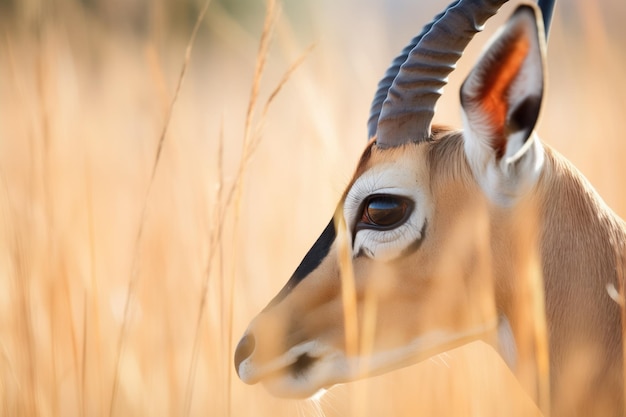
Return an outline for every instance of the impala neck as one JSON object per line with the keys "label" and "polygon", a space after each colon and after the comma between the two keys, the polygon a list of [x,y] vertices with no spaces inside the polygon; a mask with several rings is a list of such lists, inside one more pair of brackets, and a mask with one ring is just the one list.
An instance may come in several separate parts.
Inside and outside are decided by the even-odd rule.
{"label": "impala neck", "polygon": [[[516,236],[521,235],[521,243],[509,243],[510,251],[509,262],[520,270],[520,263],[533,266],[532,252],[537,255],[544,282],[545,312],[549,345],[551,383],[554,415],[594,415],[599,411],[606,415],[614,415],[615,404],[623,404],[623,383],[622,314],[619,304],[610,297],[607,287],[619,291],[625,269],[626,225],[620,218],[610,210],[583,176],[564,158],[546,146],[546,161],[543,174],[538,184],[529,222],[520,228],[520,219],[508,220],[509,228],[518,228]],[[517,344],[524,354],[524,339],[533,343],[531,349],[535,352],[536,340],[529,336],[529,312],[518,308],[526,302],[532,282],[527,287],[510,279],[502,295],[498,297],[501,310],[509,318]],[[534,241],[536,250],[526,251],[526,259],[520,259],[520,245],[532,246]],[[509,291],[522,287],[521,295],[514,299]],[[510,269],[502,266],[497,271],[511,273]],[[606,414],[602,404],[610,405],[610,413]],[[510,274],[515,280],[521,277]]]}

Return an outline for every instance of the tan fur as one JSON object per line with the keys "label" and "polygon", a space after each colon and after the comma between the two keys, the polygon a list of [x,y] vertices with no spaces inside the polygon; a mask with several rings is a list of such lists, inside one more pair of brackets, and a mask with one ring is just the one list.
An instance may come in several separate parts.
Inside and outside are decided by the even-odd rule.
{"label": "tan fur", "polygon": [[[541,144],[533,133],[542,94],[545,46],[535,7],[521,6],[483,58],[461,89],[466,134],[435,126],[426,140],[377,145],[374,138],[363,153],[355,173],[337,209],[335,225],[343,225],[332,246],[317,246],[306,262],[306,275],[298,275],[279,301],[271,305],[252,322],[237,359],[238,373],[247,383],[262,380],[277,395],[306,396],[328,386],[395,369],[478,339],[499,348],[498,321],[509,322],[517,352],[512,368],[521,384],[545,413],[557,416],[619,416],[624,414],[622,311],[606,290],[608,285],[623,291],[626,224],[608,208],[581,174],[556,152]],[[363,210],[374,194],[376,204],[392,204],[384,209],[395,220],[398,207],[409,207],[397,222],[373,224]],[[499,132],[500,142],[489,140],[489,131]],[[472,105],[478,96],[481,106]]]}
{"label": "tan fur", "polygon": [[[486,326],[484,332],[448,341],[412,354],[391,366],[396,368],[478,339],[496,346],[495,324],[499,315],[505,315],[510,322],[517,345],[519,361],[514,371],[532,396],[541,397],[541,370],[536,367],[541,358],[535,326],[537,321],[531,277],[537,271],[544,282],[546,319],[548,328],[553,416],[621,415],[623,410],[622,353],[620,309],[606,291],[607,283],[621,289],[620,276],[626,239],[625,223],[608,209],[581,175],[557,153],[546,147],[546,162],[539,182],[515,207],[504,208],[492,204],[481,191],[466,160],[461,133],[435,127],[433,140],[418,144],[411,143],[397,148],[381,149],[369,143],[356,172],[355,179],[381,166],[392,166],[412,177],[416,187],[427,193],[430,208],[424,241],[417,251],[389,262],[381,262],[365,257],[353,259],[357,311],[358,335],[369,334],[368,346],[359,340],[359,353],[369,356],[407,346],[418,336],[445,329],[463,334],[466,330]],[[251,359],[260,366],[271,362],[293,347],[312,340],[334,352],[346,352],[339,262],[336,241],[320,266],[295,287],[284,300],[259,315],[248,330],[256,335],[256,349]],[[278,382],[286,370],[278,370],[274,374],[262,376],[270,389],[279,393]],[[353,377],[388,371],[386,367],[365,369]],[[328,385],[347,381],[341,376],[324,381]],[[368,303],[375,306],[375,315],[366,319]]]}
{"label": "tan fur", "polygon": [[[619,289],[623,287],[622,277],[626,240],[626,224],[608,208],[581,174],[561,156],[547,147],[548,162],[538,190],[541,207],[540,240],[546,297],[546,311],[550,332],[555,396],[557,408],[576,410],[575,415],[623,415],[623,376],[622,331],[620,307],[609,297],[606,287],[610,284]],[[588,374],[576,377],[575,367],[587,367]],[[571,392],[568,387],[580,386],[579,392]]]}
{"label": "tan fur", "polygon": [[[533,250],[539,251],[544,286],[552,381],[553,415],[584,416],[599,415],[606,416],[623,414],[623,382],[621,313],[619,305],[610,298],[606,288],[608,284],[620,289],[623,285],[624,258],[626,242],[626,224],[609,209],[582,175],[566,160],[555,151],[546,146],[546,163],[540,180],[531,194],[526,197],[523,210],[518,207],[507,209],[490,207],[491,242],[497,309],[510,318],[519,345],[523,323],[532,313],[527,307],[516,305],[524,270],[525,256],[532,255]],[[459,134],[446,134],[432,146],[430,153],[438,174],[466,184],[472,173],[465,164]]]}

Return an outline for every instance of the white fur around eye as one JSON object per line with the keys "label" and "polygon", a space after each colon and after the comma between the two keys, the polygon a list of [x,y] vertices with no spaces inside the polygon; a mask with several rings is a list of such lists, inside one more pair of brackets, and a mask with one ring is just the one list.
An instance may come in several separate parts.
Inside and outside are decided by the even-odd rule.
{"label": "white fur around eye", "polygon": [[391,260],[401,255],[403,251],[411,246],[414,242],[419,241],[422,237],[421,235],[422,225],[417,224],[418,216],[414,211],[408,220],[400,226],[391,230],[386,230],[362,229],[357,232],[354,238],[354,255],[363,254],[373,259],[384,261]]}
{"label": "white fur around eye", "polygon": [[353,185],[347,195],[344,205],[344,217],[352,230],[361,217],[364,201],[370,196],[376,194],[386,194],[411,199],[414,203],[412,211],[406,221],[396,228],[389,230],[359,229],[353,237],[353,256],[364,255],[376,260],[387,261],[395,258],[417,241],[422,240],[421,232],[426,221],[427,202],[426,197],[416,184],[415,173],[410,170],[403,170],[396,166],[382,166],[377,169],[364,173]]}

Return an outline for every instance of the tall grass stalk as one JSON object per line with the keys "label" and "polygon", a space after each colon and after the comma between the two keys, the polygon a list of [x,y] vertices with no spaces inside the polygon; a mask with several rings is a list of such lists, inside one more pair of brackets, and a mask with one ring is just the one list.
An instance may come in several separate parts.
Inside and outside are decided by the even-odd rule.
{"label": "tall grass stalk", "polygon": [[[223,247],[222,234],[227,212],[234,197],[235,208],[233,230],[233,246],[235,246],[238,227],[241,195],[245,170],[250,157],[251,129],[263,73],[274,27],[278,17],[278,12],[275,0],[267,0],[265,17],[257,54],[251,92],[249,97],[244,128],[243,146],[235,179],[223,201],[218,201],[218,224],[215,239],[211,242],[209,258],[207,264],[196,325],[193,350],[197,352],[199,343],[200,327],[206,304],[210,271],[213,263],[213,259],[216,253],[223,254]],[[228,309],[228,316],[223,323],[227,325],[227,331],[226,340],[228,357],[232,351],[232,338],[234,307],[235,269],[231,268],[232,273],[226,299],[221,299],[221,310]],[[226,408],[227,416],[231,415],[231,399],[232,369],[228,365],[226,375]],[[189,397],[189,408],[191,401],[192,378],[188,382],[187,392]],[[196,355],[192,355],[192,360],[190,364],[190,376],[191,369],[195,368]],[[220,167],[220,182],[223,177],[223,167]],[[223,159],[221,148],[219,159]],[[221,279],[225,279],[226,275],[222,274]],[[224,146],[221,138],[220,147]],[[226,301],[229,305],[226,309]]]}
{"label": "tall grass stalk", "polygon": [[[217,156],[217,166],[218,186],[216,199],[217,205],[216,215],[218,219],[222,218],[225,207],[223,205],[225,176],[224,163],[224,123],[222,118],[220,129],[220,133]],[[231,409],[230,380],[231,370],[230,361],[227,360],[219,369],[223,372],[219,374],[223,381],[228,381],[228,387],[223,392],[222,403],[225,405],[227,417],[231,415]],[[229,348],[231,343],[228,337],[231,331],[222,325],[219,329],[219,333],[222,341],[220,348],[221,358],[227,358],[230,354]],[[218,279],[218,291],[220,303],[219,313],[220,317],[219,323],[226,323],[224,303],[225,293],[225,287],[224,278]],[[225,268],[224,249],[221,238],[218,247],[219,277],[225,277]],[[205,275],[206,285],[208,285],[209,270]],[[208,295],[208,289],[201,294],[205,299]],[[200,321],[198,321],[196,332],[199,332],[199,327]]]}
{"label": "tall grass stalk", "polygon": [[[343,309],[343,317],[345,352],[349,362],[363,358],[364,354],[360,349],[366,347],[359,345],[358,309],[357,300],[356,286],[353,266],[352,249],[350,241],[350,235],[345,218],[343,214],[343,208],[341,204],[334,216],[335,227],[337,231],[337,238],[338,256],[341,287],[341,298]],[[366,385],[364,385],[362,389],[353,397],[350,403],[351,411],[355,416],[362,417],[365,415],[367,402]],[[368,316],[368,321],[375,320],[375,315],[371,318],[371,314],[376,314],[376,310],[371,309],[371,305],[367,305],[368,309],[364,314]],[[370,335],[370,333],[363,338],[364,343]],[[366,364],[357,364],[354,366],[366,366]],[[359,369],[352,369],[353,373],[359,371]],[[370,330],[363,328],[363,332]]]}
{"label": "tall grass stalk", "polygon": [[359,334],[357,314],[357,305],[356,292],[352,259],[352,249],[350,245],[350,237],[342,208],[340,207],[335,214],[334,219],[337,232],[337,237],[339,257],[339,264],[341,284],[341,296],[343,308],[346,354],[348,358],[356,358],[359,354]]}
{"label": "tall grass stalk", "polygon": [[[29,299],[30,289],[30,283],[28,267],[28,257],[26,253],[25,242],[18,234],[20,229],[14,231],[12,250],[13,249],[12,257],[15,265],[14,277],[18,297],[19,323],[20,334],[17,336],[21,346],[24,346],[24,359],[26,363],[25,381],[22,391],[19,393],[27,398],[20,398],[17,408],[20,409],[20,402],[24,404],[24,409],[20,410],[27,416],[34,416],[38,414],[38,407],[36,395],[37,389],[37,376],[35,362],[35,349],[33,323]],[[35,395],[28,395],[29,392]]]}
{"label": "tall grass stalk", "polygon": [[[245,120],[243,144],[235,177],[228,191],[224,193],[224,139],[223,124],[220,133],[218,153],[218,188],[215,210],[216,214],[215,221],[216,227],[211,236],[208,258],[206,264],[199,308],[195,326],[193,346],[187,381],[184,410],[186,417],[190,413],[193,391],[193,384],[198,355],[202,321],[208,296],[209,281],[214,259],[216,255],[220,258],[219,266],[221,280],[218,286],[220,298],[220,313],[228,312],[225,318],[222,314],[222,322],[227,330],[223,333],[225,341],[226,356],[230,357],[232,351],[235,281],[236,270],[232,268],[228,286],[224,282],[225,276],[223,257],[224,253],[223,231],[230,206],[234,205],[233,230],[233,254],[238,243],[237,235],[244,182],[247,167],[262,138],[262,128],[271,105],[293,73],[304,61],[313,46],[307,49],[285,72],[266,100],[259,120],[255,123],[256,110],[267,57],[274,29],[279,16],[279,8],[275,0],[268,0],[264,22],[257,52],[255,67]],[[225,400],[227,417],[231,414],[231,399],[232,367],[229,360],[226,366]],[[222,290],[227,287],[227,294]]]}
{"label": "tall grass stalk", "polygon": [[548,333],[545,309],[545,299],[543,283],[543,276],[539,258],[536,256],[531,259],[529,270],[531,283],[530,283],[533,293],[532,313],[534,317],[535,345],[536,358],[537,362],[538,388],[538,404],[545,416],[550,416],[551,412],[550,367],[550,362],[548,338]]}
{"label": "tall grass stalk", "polygon": [[192,49],[199,29],[205,16],[211,1],[207,0],[204,5],[199,14],[186,47],[183,63],[179,75],[175,91],[167,112],[161,134],[159,138],[146,192],[144,197],[140,214],[139,225],[135,239],[131,271],[131,275],[128,283],[123,315],[122,325],[118,342],[113,380],[113,384],[109,408],[109,417],[114,415],[116,399],[119,386],[119,381],[120,361],[123,356],[126,338],[130,321],[130,308],[132,301],[139,274],[139,247],[143,234],[148,203],[152,187],[154,183],[157,170],[160,161],[164,143],[168,133],[171,120],[176,103],[184,82],[191,56]]}
{"label": "tall grass stalk", "polygon": [[[98,257],[97,259],[95,223],[94,212],[92,171],[88,162],[90,160],[86,158],[85,170],[85,185],[88,244],[89,248],[89,270],[90,286],[89,291],[85,291],[84,303],[83,348],[82,352],[83,358],[82,362],[83,364],[81,381],[83,396],[87,389],[87,376],[88,364],[95,367],[95,375],[102,375],[102,366],[101,362],[102,358],[100,347],[101,335],[101,323],[99,311],[100,302],[99,299],[99,288],[97,270]],[[97,384],[98,395],[97,399],[98,403],[96,408],[103,416],[102,399],[102,381],[98,379]],[[95,352],[93,352],[93,359],[88,353],[88,341],[90,336],[96,339],[94,341]],[[82,413],[87,416],[87,402],[84,397],[82,400]]]}
{"label": "tall grass stalk", "polygon": [[[38,99],[38,120],[41,130],[40,134],[41,144],[41,167],[40,178],[43,195],[44,214],[47,227],[46,236],[46,248],[47,254],[46,269],[51,270],[57,266],[51,264],[55,258],[56,252],[56,243],[54,239],[55,229],[55,220],[53,210],[51,171],[51,157],[50,153],[51,135],[51,110],[49,102],[48,91],[47,69],[50,64],[48,57],[48,53],[45,42],[45,32],[47,28],[47,23],[42,14],[38,14],[35,19],[37,56],[36,57],[36,83]],[[56,329],[54,325],[56,311],[54,286],[48,282],[48,300],[51,312],[48,317],[50,329],[50,348],[52,375],[53,382],[57,376],[56,350],[56,340],[55,333]],[[51,388],[50,397],[54,413],[59,413],[58,396],[58,385],[54,382]],[[35,382],[43,379],[35,376]]]}
{"label": "tall grass stalk", "polygon": [[[23,389],[15,400],[13,410],[16,414],[20,412],[33,417],[37,411],[37,404],[35,396],[26,397],[24,393],[28,391],[35,392],[35,385],[36,377],[34,361],[35,355],[33,337],[33,327],[29,299],[30,288],[27,259],[24,254],[24,239],[23,234],[27,233],[26,226],[18,223],[18,214],[11,197],[4,171],[2,171],[2,183],[5,194],[5,202],[8,208],[10,217],[14,226],[10,229],[6,237],[10,242],[8,246],[12,263],[12,271],[13,283],[12,287],[16,294],[16,309],[19,313],[17,317],[18,327],[16,338],[22,349],[25,364],[22,368],[20,363],[16,365],[24,370],[22,380],[15,378],[15,382],[22,382]],[[18,98],[24,97],[23,85],[18,78],[21,73],[19,73],[13,46],[7,35],[4,39],[7,53],[9,70],[9,78],[18,91]],[[29,165],[28,174],[27,193],[34,198],[35,194],[35,165],[32,157]],[[34,154],[34,133],[29,125],[29,148]],[[24,104],[18,101],[17,105]],[[7,404],[7,410],[11,407]]]}
{"label": "tall grass stalk", "polygon": [[[414,366],[336,388],[308,403],[277,400],[261,387],[245,387],[233,370],[233,338],[252,313],[246,303],[284,282],[282,270],[289,272],[302,255],[299,246],[338,194],[363,143],[348,132],[359,133],[372,91],[389,59],[421,23],[408,15],[429,17],[424,4],[403,4],[402,10],[362,5],[354,18],[353,5],[306,1],[288,6],[272,30],[249,34],[250,10],[235,10],[212,1],[196,36],[193,32],[198,15],[187,21],[188,2],[125,2],[65,0],[54,2],[27,0],[0,9],[0,182],[0,329],[0,416],[195,416],[238,417],[323,416],[506,415],[530,416],[548,395],[541,388],[548,358],[544,350],[540,277],[531,275],[519,302],[530,332],[527,340],[536,361],[536,402],[530,401],[499,356],[489,346],[470,344]],[[620,71],[626,64],[620,16],[626,9],[618,0],[596,3],[576,1],[572,9],[557,9],[549,47],[550,82],[539,132],[543,140],[577,165],[613,209],[624,217],[623,126],[619,123],[626,95],[626,85]],[[372,279],[372,271],[355,284],[344,271],[347,325],[338,309],[337,326],[347,327],[349,350],[359,357],[359,374],[366,371],[387,298],[385,282]],[[595,363],[573,357],[563,394],[555,390],[552,412],[579,395],[578,373],[599,370]],[[621,307],[622,327],[626,327],[624,271],[606,290]],[[316,57],[304,75],[296,72],[311,50],[292,55],[309,38],[316,42]],[[465,54],[449,84],[461,81],[482,41],[477,41]],[[435,118],[457,125],[458,107],[443,100]],[[284,67],[271,64],[274,55],[293,56]],[[340,259],[345,271],[351,268],[346,246]],[[358,313],[349,287],[359,288]],[[199,131],[219,131],[219,135],[195,135]],[[212,36],[199,48],[204,30]],[[520,279],[535,272],[528,266]],[[498,25],[487,26],[485,36]],[[256,278],[242,276],[252,270]]]}

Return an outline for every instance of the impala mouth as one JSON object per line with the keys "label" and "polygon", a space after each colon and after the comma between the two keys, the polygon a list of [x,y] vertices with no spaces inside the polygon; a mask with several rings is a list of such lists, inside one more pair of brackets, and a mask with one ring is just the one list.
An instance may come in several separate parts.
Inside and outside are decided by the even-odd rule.
{"label": "impala mouth", "polygon": [[254,355],[241,362],[238,371],[240,378],[248,384],[262,383],[271,394],[278,397],[295,398],[306,398],[314,395],[321,390],[329,388],[334,385],[381,374],[406,366],[414,364],[440,353],[479,339],[487,333],[497,328],[497,320],[491,321],[463,331],[433,331],[420,336],[404,346],[377,352],[366,357],[360,356],[347,357],[343,352],[318,342],[307,342],[293,347],[281,356],[263,364],[254,363]]}
{"label": "impala mouth", "polygon": [[319,343],[313,342],[307,342],[293,347],[284,354],[263,364],[255,363],[254,355],[247,358],[240,363],[237,371],[241,379],[248,384],[255,384],[261,381],[275,396],[304,398],[315,394],[320,388],[312,390],[311,386],[316,385],[317,381],[327,379],[327,373],[320,370],[329,368],[319,365],[330,362],[327,360],[334,356],[321,347]]}
{"label": "impala mouth", "polygon": [[338,383],[344,382],[336,377],[339,375],[344,375],[347,373],[345,367],[346,363],[339,354],[333,354],[320,357],[315,357],[306,353],[300,355],[288,366],[271,374],[265,376],[261,380],[265,388],[273,395],[277,397],[301,399],[308,398],[317,395],[320,391],[325,390]]}
{"label": "impala mouth", "polygon": [[305,375],[311,368],[318,359],[312,356],[307,353],[304,353],[297,357],[295,362],[289,366],[289,372],[295,377],[301,377]]}

